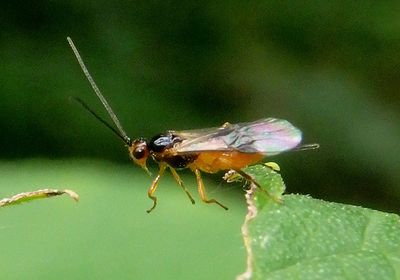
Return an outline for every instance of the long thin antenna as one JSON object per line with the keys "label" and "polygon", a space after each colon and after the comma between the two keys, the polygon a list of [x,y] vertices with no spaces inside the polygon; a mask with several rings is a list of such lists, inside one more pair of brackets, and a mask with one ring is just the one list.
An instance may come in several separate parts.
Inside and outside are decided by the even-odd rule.
{"label": "long thin antenna", "polygon": [[[124,130],[117,117],[110,106],[93,79],[83,61],[80,55],[71,38],[67,36],[67,40],[72,49],[81,68],[93,89],[95,93],[96,94],[107,111],[109,115],[118,129],[120,137],[122,136],[124,142],[128,144],[132,142],[131,141]],[[89,109],[88,111],[92,113],[94,115],[105,124],[107,123],[104,121],[96,115],[93,111]],[[80,102],[87,110],[89,108],[88,107],[84,105]],[[108,123],[107,126],[109,126]]]}
{"label": "long thin antenna", "polygon": [[112,126],[106,121],[91,109],[84,101],[77,97],[70,97],[70,99],[72,99],[77,102],[86,110],[107,127],[116,135],[121,139],[129,146],[131,145],[131,142],[127,142],[125,138]]}

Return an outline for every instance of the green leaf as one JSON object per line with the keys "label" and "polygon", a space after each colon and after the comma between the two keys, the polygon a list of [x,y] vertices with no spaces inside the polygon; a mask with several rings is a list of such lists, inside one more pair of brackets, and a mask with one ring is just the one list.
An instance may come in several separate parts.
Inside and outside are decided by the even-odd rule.
{"label": "green leaf", "polygon": [[[262,198],[263,203],[258,203],[261,192],[252,187],[248,192],[249,213],[242,229],[248,254],[248,271],[238,279],[400,279],[400,219],[398,215],[386,213],[354,206],[328,202],[301,195],[284,195],[282,203],[276,203],[272,200]],[[246,173],[259,180],[260,185],[268,191],[269,187],[264,184],[267,180],[251,169],[247,169]],[[279,181],[275,177],[280,175],[275,172],[264,173],[264,177],[273,177],[275,183]]]}
{"label": "green leaf", "polygon": [[[253,197],[253,192],[256,194],[254,198],[254,202],[257,207],[261,208],[269,201],[277,202],[280,203],[282,199],[283,194],[285,190],[285,185],[282,178],[278,172],[280,168],[276,163],[272,162],[267,162],[269,163],[260,164],[247,167],[241,170],[245,174],[238,174],[232,170],[226,173],[223,178],[229,183],[232,182],[242,181],[244,180],[243,176],[248,176],[246,183],[246,185],[250,185],[250,189],[252,189],[251,194]],[[249,179],[251,179],[254,184],[251,186]]]}
{"label": "green leaf", "polygon": [[78,201],[79,197],[74,191],[70,190],[66,190],[46,189],[42,189],[36,191],[19,193],[9,198],[4,198],[0,200],[0,207],[9,206],[19,204],[24,202],[28,202],[33,200],[52,197],[61,195],[66,194],[76,201]]}

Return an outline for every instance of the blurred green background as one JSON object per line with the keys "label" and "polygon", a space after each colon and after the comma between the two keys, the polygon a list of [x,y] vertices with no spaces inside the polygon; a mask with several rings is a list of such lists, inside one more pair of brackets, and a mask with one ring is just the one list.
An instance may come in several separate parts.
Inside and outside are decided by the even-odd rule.
{"label": "blurred green background", "polygon": [[[171,256],[187,253],[183,260],[191,259],[190,252],[203,249],[205,255],[192,257],[203,261],[204,271],[217,265],[214,258],[235,269],[219,279],[230,278],[244,269],[244,252],[241,244],[239,227],[245,212],[242,188],[221,183],[220,174],[207,176],[209,192],[230,206],[230,212],[226,213],[215,207],[191,206],[176,186],[160,190],[165,209],[156,209],[157,219],[144,213],[150,203],[146,196],[146,189],[151,180],[138,168],[133,167],[121,142],[68,97],[79,96],[105,117],[104,110],[89,86],[66,41],[67,35],[72,37],[92,74],[131,137],[148,137],[169,129],[186,129],[218,126],[225,122],[244,122],[272,116],[286,119],[302,129],[305,143],[320,143],[321,149],[313,151],[288,153],[271,159],[279,163],[289,192],[297,192],[326,200],[353,204],[398,213],[400,204],[400,109],[400,40],[399,1],[366,1],[360,2],[338,1],[131,1],[115,3],[107,1],[25,1],[20,3],[2,2],[0,12],[0,95],[0,115],[1,198],[19,191],[31,190],[41,185],[56,187],[67,186],[88,196],[76,206],[45,202],[7,209],[11,220],[25,231],[41,211],[55,212],[58,207],[66,207],[60,215],[86,216],[76,209],[91,207],[87,219],[105,220],[105,214],[124,235],[135,228],[135,237],[158,231],[151,237],[163,239],[165,248],[181,248]],[[126,245],[122,259],[110,257],[110,262],[126,261],[123,266],[134,268],[129,261],[141,257],[141,264],[154,280],[159,263],[171,257],[158,256],[152,248],[148,253],[145,246],[136,248]],[[87,220],[70,226],[74,240],[89,239],[107,244],[101,236],[108,227],[87,227]],[[230,254],[205,253],[208,246],[218,250],[221,236],[230,241],[238,255],[229,262]],[[193,248],[179,242],[166,244],[179,232],[187,237],[194,233]],[[44,228],[37,227],[38,233],[58,222],[70,228],[53,215],[43,217]],[[9,249],[15,248],[9,238],[19,241],[25,237],[13,233],[14,228],[5,239]],[[214,216],[221,231],[214,234],[206,224]],[[160,223],[161,218],[179,217],[183,222],[172,227],[168,222]],[[194,180],[187,171],[184,176],[194,194]],[[147,224],[148,232],[135,227],[135,220]],[[99,257],[97,269],[102,268],[106,259]],[[59,251],[42,252],[41,256],[52,256]],[[18,254],[2,264],[14,264]],[[194,278],[207,279],[208,275],[199,273]],[[196,262],[190,262],[188,272],[193,271]],[[94,264],[85,273],[97,271]],[[20,255],[32,250],[19,248]],[[122,207],[117,211],[106,211],[111,207]],[[86,167],[93,176],[82,174]],[[108,173],[114,181],[103,180]],[[8,267],[10,272],[18,271],[18,267]],[[168,175],[164,184],[173,183]],[[76,272],[86,269],[75,265]],[[191,227],[200,223],[202,230]],[[39,266],[46,263],[34,258]],[[124,224],[118,211],[123,211]],[[123,248],[110,246],[117,252]],[[84,183],[89,176],[93,181]],[[118,234],[109,240],[119,239]],[[129,255],[139,250],[139,255]]]}

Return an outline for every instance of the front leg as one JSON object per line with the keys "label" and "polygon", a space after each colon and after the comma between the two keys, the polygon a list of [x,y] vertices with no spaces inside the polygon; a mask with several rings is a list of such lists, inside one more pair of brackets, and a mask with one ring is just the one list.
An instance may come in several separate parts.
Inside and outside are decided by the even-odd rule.
{"label": "front leg", "polygon": [[165,170],[167,166],[165,163],[162,163],[161,162],[159,171],[157,175],[153,181],[152,184],[148,190],[148,197],[153,200],[153,205],[149,210],[148,208],[147,213],[149,213],[156,207],[157,203],[157,199],[154,195],[154,194],[157,189],[159,181]]}

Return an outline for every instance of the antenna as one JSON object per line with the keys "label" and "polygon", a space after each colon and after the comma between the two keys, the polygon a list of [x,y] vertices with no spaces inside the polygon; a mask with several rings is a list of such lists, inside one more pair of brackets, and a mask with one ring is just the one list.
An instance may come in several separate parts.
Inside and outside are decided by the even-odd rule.
{"label": "antenna", "polygon": [[107,127],[116,135],[120,138],[129,146],[131,145],[131,141],[127,142],[125,138],[113,127],[106,121],[96,113],[82,100],[78,97],[70,97],[70,99],[75,101],[77,102],[86,110]]}
{"label": "antenna", "polygon": [[122,138],[125,143],[129,145],[131,144],[131,139],[127,135],[115,114],[93,79],[83,61],[78,51],[71,38],[67,36],[67,40],[81,68],[94,91],[107,111],[109,115],[118,129],[119,133],[101,118],[96,114],[84,103],[79,99],[76,100],[86,109],[99,120],[108,127],[112,129],[120,138]]}

